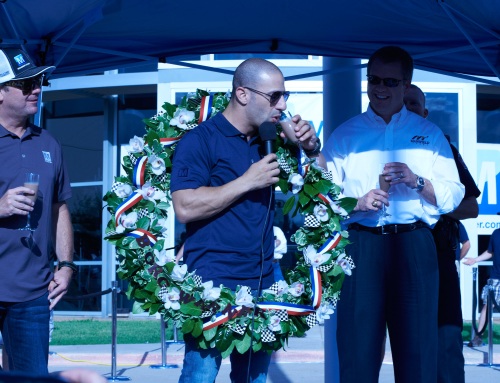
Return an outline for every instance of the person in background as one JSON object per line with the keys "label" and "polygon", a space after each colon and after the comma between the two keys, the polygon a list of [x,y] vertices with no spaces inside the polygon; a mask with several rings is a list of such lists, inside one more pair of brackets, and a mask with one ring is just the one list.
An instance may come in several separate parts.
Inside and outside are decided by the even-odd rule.
{"label": "person in background", "polygon": [[[40,374],[48,374],[49,329],[50,311],[60,300],[66,292],[73,274],[78,269],[73,262],[73,233],[69,210],[65,201],[71,197],[71,188],[63,160],[61,146],[49,133],[29,121],[31,116],[37,113],[43,77],[56,68],[49,66],[36,66],[27,53],[20,49],[6,48],[0,50],[0,159],[2,163],[0,170],[0,290],[0,330],[8,357],[9,371],[24,371]],[[26,172],[40,174],[38,193],[24,186]],[[52,245],[59,261],[57,271],[51,272],[50,251]],[[29,212],[32,230],[24,230]]]}
{"label": "person in background", "polygon": [[483,287],[482,294],[483,306],[480,313],[478,328],[478,332],[467,346],[472,347],[483,346],[482,336],[486,327],[487,307],[487,298],[490,288],[492,288],[494,293],[494,298],[497,305],[500,305],[500,229],[495,229],[490,238],[488,249],[479,256],[475,258],[465,258],[463,262],[465,264],[471,266],[479,262],[486,261],[493,258],[493,266],[490,273],[489,285]]}
{"label": "person in background", "polygon": [[459,221],[459,235],[458,240],[460,245],[457,249],[456,260],[457,271],[460,277],[460,261],[467,255],[469,251],[471,246],[467,231],[463,224]]}
{"label": "person in background", "polygon": [[[278,123],[281,114],[286,108],[286,101],[290,93],[285,90],[284,77],[280,69],[271,62],[253,57],[241,63],[234,73],[231,99],[227,108],[187,133],[177,145],[174,156],[171,183],[172,200],[177,220],[186,224],[187,237],[184,245],[183,258],[189,271],[195,271],[205,281],[212,280],[215,286],[222,284],[234,290],[240,285],[249,287],[254,295],[275,283],[272,263],[274,248],[273,222],[274,218],[274,185],[279,179],[280,170],[274,153],[266,155],[262,149],[262,141],[258,135],[260,125],[265,122]],[[214,382],[221,364],[221,353],[215,349],[199,349],[195,341],[185,336],[185,356],[180,383]],[[234,350],[230,356],[231,366],[230,381],[240,383],[265,382],[271,355],[262,351],[251,353],[251,363],[249,351],[243,355]],[[308,155],[317,155],[320,146],[314,130],[306,121],[295,115],[295,135]]]}
{"label": "person in background", "polygon": [[[439,273],[438,337],[438,366],[437,383],[463,383],[465,378],[462,335],[463,323],[459,277],[456,263],[457,257],[464,257],[470,247],[467,234],[459,219],[473,218],[477,217],[479,210],[477,200],[480,192],[457,149],[450,142],[450,147],[452,151],[461,182],[465,187],[465,197],[454,211],[440,217],[436,225],[433,229],[434,240],[436,244]],[[420,88],[412,84],[405,94],[404,99],[406,108],[424,118],[428,117],[428,111],[425,105],[425,95]],[[461,251],[459,243],[464,243]]]}
{"label": "person in background", "polygon": [[350,244],[345,250],[353,259],[356,268],[350,277],[344,280],[339,303],[337,335],[341,383],[369,383],[378,381],[380,366],[380,354],[387,326],[390,338],[396,383],[429,383],[437,380],[437,312],[438,270],[436,250],[431,231],[439,216],[454,210],[463,198],[464,193],[448,142],[438,127],[406,109],[403,98],[411,83],[413,71],[413,60],[406,51],[398,47],[389,46],[379,49],[370,57],[367,68],[369,106],[367,111],[349,120],[333,131],[320,155],[320,165],[327,165],[333,176],[333,182],[340,186],[344,196],[357,198],[357,204],[346,223],[348,227]]}

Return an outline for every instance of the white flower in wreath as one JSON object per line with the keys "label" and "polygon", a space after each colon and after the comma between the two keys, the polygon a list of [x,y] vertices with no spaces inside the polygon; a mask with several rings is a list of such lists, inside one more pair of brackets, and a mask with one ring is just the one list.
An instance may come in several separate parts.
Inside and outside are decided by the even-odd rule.
{"label": "white flower in wreath", "polygon": [[166,193],[157,188],[152,186],[150,182],[148,182],[144,184],[139,192],[140,192],[144,199],[152,201],[159,200],[166,198]]}
{"label": "white flower in wreath", "polygon": [[294,173],[289,176],[288,181],[292,186],[292,193],[295,194],[299,193],[302,188],[304,184],[304,180],[302,176],[298,173]]}
{"label": "white flower in wreath", "polygon": [[166,168],[165,161],[161,158],[153,154],[153,155],[149,156],[148,158],[148,162],[151,166],[151,168],[152,172],[156,175],[161,175],[165,172]]}
{"label": "white flower in wreath", "polygon": [[132,187],[128,184],[122,183],[118,183],[120,184],[117,184],[114,190],[116,195],[121,198],[125,198],[129,197],[132,193]]}
{"label": "white flower in wreath", "polygon": [[319,204],[314,207],[314,216],[321,222],[325,222],[329,220],[328,209],[325,205],[321,204]]}
{"label": "white flower in wreath", "polygon": [[304,284],[299,282],[295,282],[290,285],[288,292],[295,297],[297,297],[301,296],[304,292]]}
{"label": "white flower in wreath", "polygon": [[274,332],[282,330],[280,324],[281,320],[278,315],[274,315],[269,318],[270,323],[268,325],[268,329]]}
{"label": "white flower in wreath", "polygon": [[323,324],[325,319],[330,319],[330,315],[334,313],[334,311],[331,305],[327,304],[322,304],[316,311],[316,317],[319,323]]}
{"label": "white flower in wreath", "polygon": [[195,115],[193,111],[189,111],[185,109],[181,108],[176,110],[173,117],[170,122],[170,125],[179,127],[180,128],[184,130],[188,130],[188,128],[187,124],[192,121],[195,117]]}
{"label": "white flower in wreath", "polygon": [[285,294],[288,292],[289,286],[284,280],[281,280],[277,282],[277,296],[280,296]]}
{"label": "white flower in wreath", "polygon": [[167,263],[172,262],[176,259],[172,252],[168,252],[164,249],[160,250],[154,249],[155,261],[155,263],[159,266],[163,266]]}
{"label": "white flower in wreath", "polygon": [[165,310],[166,309],[179,310],[180,308],[180,291],[177,287],[173,287],[163,297]]}
{"label": "white flower in wreath", "polygon": [[334,213],[344,217],[348,216],[348,214],[346,210],[338,205],[337,203],[334,203],[330,205],[331,208]]}
{"label": "white flower in wreath", "polygon": [[134,136],[133,138],[129,140],[130,150],[131,153],[139,153],[143,151],[145,143],[144,144],[144,140],[142,137]]}
{"label": "white flower in wreath", "polygon": [[217,300],[220,296],[221,292],[221,288],[214,288],[213,285],[213,281],[210,281],[202,283],[203,288],[204,286],[203,294],[203,298],[204,300],[213,301]]}
{"label": "white flower in wreath", "polygon": [[326,253],[321,254],[317,252],[313,245],[308,245],[306,249],[304,249],[304,256],[308,259],[312,266],[316,268],[328,261],[330,257],[330,255]]}
{"label": "white flower in wreath", "polygon": [[350,263],[345,259],[346,255],[347,254],[343,253],[339,255],[336,262],[343,270],[346,275],[351,276],[352,274],[352,269]]}
{"label": "white flower in wreath", "polygon": [[247,289],[243,286],[238,292],[236,295],[235,303],[239,306],[243,306],[251,308],[255,307],[254,306],[253,299],[252,295],[248,293]]}
{"label": "white flower in wreath", "polygon": [[159,230],[163,235],[168,229],[168,224],[167,219],[161,218],[159,220],[158,218],[157,224],[160,228]]}
{"label": "white flower in wreath", "polygon": [[187,266],[186,264],[180,265],[176,264],[173,269],[171,274],[171,278],[176,281],[181,282],[184,280],[187,273]]}
{"label": "white flower in wreath", "polygon": [[126,229],[135,229],[138,218],[138,214],[136,212],[132,212],[128,214],[122,214],[120,217],[119,221],[121,226]]}

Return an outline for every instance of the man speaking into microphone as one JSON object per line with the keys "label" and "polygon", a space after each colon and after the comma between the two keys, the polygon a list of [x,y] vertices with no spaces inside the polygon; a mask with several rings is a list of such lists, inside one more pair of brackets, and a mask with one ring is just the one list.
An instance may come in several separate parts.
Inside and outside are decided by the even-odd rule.
{"label": "man speaking into microphone", "polygon": [[[270,62],[262,59],[252,58],[241,63],[234,72],[231,101],[225,111],[204,122],[188,133],[179,143],[175,151],[170,189],[177,219],[186,225],[187,236],[184,251],[184,259],[189,271],[194,271],[206,281],[212,280],[215,287],[221,284],[234,290],[238,284],[248,286],[254,291],[269,287],[274,281],[272,262],[274,245],[273,229],[274,209],[274,184],[278,181],[279,171],[276,155],[272,152],[272,135],[261,139],[258,134],[260,126],[265,123],[277,124],[281,113],[285,110],[289,92],[285,91],[284,77],[280,69]],[[215,349],[198,349],[196,343],[186,337],[184,362],[180,382],[187,383],[214,382],[221,364],[221,354]],[[266,352],[252,353],[248,368],[249,354],[231,353],[231,381],[241,383],[253,382],[265,383],[270,359]],[[308,123],[295,116],[296,136],[304,149],[313,151],[318,146],[315,131]]]}

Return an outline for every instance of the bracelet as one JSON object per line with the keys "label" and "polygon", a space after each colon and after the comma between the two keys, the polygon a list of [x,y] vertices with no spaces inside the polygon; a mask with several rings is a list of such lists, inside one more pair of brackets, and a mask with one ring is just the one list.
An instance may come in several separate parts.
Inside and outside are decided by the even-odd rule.
{"label": "bracelet", "polygon": [[304,149],[304,153],[309,157],[312,156],[316,156],[320,154],[321,150],[321,141],[318,137],[317,139],[315,148],[311,150]]}
{"label": "bracelet", "polygon": [[61,269],[62,267],[66,267],[70,268],[73,272],[73,275],[76,275],[78,271],[78,267],[77,266],[74,262],[70,261],[59,261],[58,264],[58,269]]}

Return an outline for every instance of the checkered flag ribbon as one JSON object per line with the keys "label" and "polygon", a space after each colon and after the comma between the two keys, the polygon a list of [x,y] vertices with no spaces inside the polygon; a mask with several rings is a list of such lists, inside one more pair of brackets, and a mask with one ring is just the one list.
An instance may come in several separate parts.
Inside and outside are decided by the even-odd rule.
{"label": "checkered flag ribbon", "polygon": [[147,209],[143,208],[144,209],[140,209],[137,213],[138,215],[138,219],[140,219],[144,217],[147,217],[148,215],[149,214]]}
{"label": "checkered flag ribbon", "polygon": [[316,314],[317,313],[312,313],[306,317],[306,321],[307,325],[311,328],[320,323],[319,322],[317,319]]}
{"label": "checkered flag ribbon", "polygon": [[129,152],[129,157],[132,164],[133,165],[135,165],[137,163],[138,159],[134,154],[130,153]]}
{"label": "checkered flag ribbon", "polygon": [[196,275],[192,275],[193,280],[196,286],[197,287],[201,287],[202,285],[202,278],[200,276]]}
{"label": "checkered flag ribbon", "polygon": [[320,222],[314,215],[310,214],[305,217],[305,219],[304,226],[313,228],[320,227],[321,223]]}
{"label": "checkered flag ribbon", "polygon": [[122,233],[118,233],[117,231],[111,230],[112,231],[107,231],[106,234],[108,236],[113,236],[119,234],[124,234]]}
{"label": "checkered flag ribbon", "polygon": [[244,334],[246,330],[246,326],[243,326],[239,324],[233,324],[228,327],[232,330],[232,331],[237,333],[241,335],[245,335]]}
{"label": "checkered flag ribbon", "polygon": [[280,318],[280,321],[289,321],[289,317],[287,311],[285,310],[278,310],[272,313]]}
{"label": "checkered flag ribbon", "polygon": [[290,174],[292,171],[292,169],[283,158],[278,158],[278,161],[277,159],[280,168],[288,174]]}
{"label": "checkered flag ribbon", "polygon": [[189,130],[190,130],[198,126],[198,124],[196,123],[189,123],[187,124],[186,125]]}
{"label": "checkered flag ribbon", "polygon": [[164,184],[167,182],[167,175],[164,173],[160,175],[157,175],[154,177],[155,181],[155,183]]}
{"label": "checkered flag ribbon", "polygon": [[212,311],[206,311],[201,314],[201,318],[205,318],[212,317],[215,313]]}
{"label": "checkered flag ribbon", "polygon": [[273,342],[276,341],[276,338],[273,332],[267,328],[264,328],[262,331],[261,337],[261,341],[265,343]]}
{"label": "checkered flag ribbon", "polygon": [[332,181],[333,181],[333,177],[331,172],[324,169],[322,169],[322,177],[327,180]]}
{"label": "checkered flag ribbon", "polygon": [[276,282],[272,284],[267,290],[269,290],[273,292],[275,296],[276,295],[278,294],[278,282]]}
{"label": "checkered flag ribbon", "polygon": [[116,195],[116,192],[119,188],[121,186],[125,184],[126,183],[120,182],[114,182],[112,185],[111,189]]}
{"label": "checkered flag ribbon", "polygon": [[164,302],[164,298],[165,298],[168,292],[168,290],[165,286],[161,287],[160,292],[159,290],[158,296],[162,302]]}
{"label": "checkered flag ribbon", "polygon": [[352,258],[349,256],[347,256],[342,259],[346,261],[346,263],[347,261],[349,265],[351,269],[351,270],[355,268],[356,267],[354,262]]}
{"label": "checkered flag ribbon", "polygon": [[330,264],[326,265],[321,265],[316,268],[321,272],[324,273],[328,272],[333,266],[334,264],[332,261]]}

